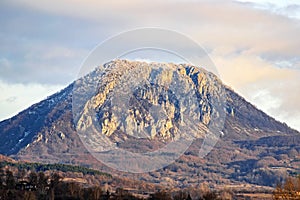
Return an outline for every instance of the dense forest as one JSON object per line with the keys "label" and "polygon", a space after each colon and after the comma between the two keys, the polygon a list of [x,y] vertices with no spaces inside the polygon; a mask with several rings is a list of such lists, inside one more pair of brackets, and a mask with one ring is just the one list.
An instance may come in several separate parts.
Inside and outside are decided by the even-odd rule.
{"label": "dense forest", "polygon": [[40,163],[14,162],[3,161],[1,162],[0,163],[0,167],[8,166],[15,167],[19,170],[29,170],[39,172],[41,171],[54,170],[65,172],[82,172],[85,176],[86,174],[95,175],[104,175],[110,177],[111,177],[111,175],[107,173],[101,172],[97,170],[92,169],[80,166],[73,165],[59,164],[44,164]]}

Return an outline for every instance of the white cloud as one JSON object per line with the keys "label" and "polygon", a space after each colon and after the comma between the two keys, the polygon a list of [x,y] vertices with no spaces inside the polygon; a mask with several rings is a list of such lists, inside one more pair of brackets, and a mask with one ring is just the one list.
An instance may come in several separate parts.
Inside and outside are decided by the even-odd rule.
{"label": "white cloud", "polygon": [[248,3],[249,4],[255,8],[266,10],[267,10],[276,14],[277,14],[289,17],[289,18],[293,18],[300,19],[300,1],[298,0],[238,0],[238,2]]}
{"label": "white cloud", "polygon": [[0,88],[1,92],[0,101],[0,121],[11,117],[15,115],[22,110],[27,108],[33,104],[38,102],[44,99],[54,93],[58,91],[64,87],[63,85],[52,85],[30,84],[10,84],[0,81]]}
{"label": "white cloud", "polygon": [[241,54],[228,56],[220,55],[218,53],[214,52],[212,57],[217,67],[224,82],[232,87],[249,101],[268,114],[296,129],[300,130],[300,105],[299,101],[300,87],[300,69],[286,68],[280,68],[274,67],[273,63],[271,63],[256,56],[245,54]]}

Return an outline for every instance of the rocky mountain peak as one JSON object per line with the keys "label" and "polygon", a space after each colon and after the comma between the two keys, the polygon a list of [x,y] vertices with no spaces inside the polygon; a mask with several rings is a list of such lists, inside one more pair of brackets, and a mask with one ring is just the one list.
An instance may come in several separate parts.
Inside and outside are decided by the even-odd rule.
{"label": "rocky mountain peak", "polygon": [[[149,63],[143,62],[123,60],[115,60],[104,65],[103,70],[101,74],[96,74],[84,78],[92,81],[82,81],[75,84],[75,90],[79,91],[74,99],[87,99],[86,102],[79,101],[85,105],[75,104],[75,107],[82,108],[75,117],[77,126],[80,131],[88,130],[92,124],[96,124],[99,132],[111,137],[115,133],[122,133],[140,138],[147,138],[149,139],[160,138],[164,140],[174,139],[184,130],[194,137],[202,137],[205,133],[204,129],[216,124],[223,125],[224,121],[221,117],[225,117],[224,111],[226,98],[224,87],[219,79],[213,74],[201,68],[186,64],[160,63],[153,62]],[[81,88],[89,88],[86,91]],[[95,91],[90,91],[92,87]],[[98,86],[89,86],[93,84]]]}
{"label": "rocky mountain peak", "polygon": [[[102,142],[106,144],[111,143],[119,148],[125,149],[133,152],[152,152],[163,147],[169,142],[175,140],[179,137],[197,139],[183,155],[171,165],[155,172],[141,175],[141,179],[152,182],[163,182],[162,177],[168,177],[167,185],[180,187],[196,185],[200,182],[206,181],[212,183],[246,183],[265,185],[269,185],[271,179],[275,183],[288,174],[299,172],[299,142],[300,134],[286,125],[269,116],[257,108],[224,84],[213,74],[201,68],[187,64],[157,63],[151,63],[123,60],[114,60],[97,68],[74,82],[64,89],[38,103],[31,106],[10,119],[0,122],[0,153],[19,159],[37,162],[79,164],[100,169],[111,170],[106,168],[94,158],[84,145],[80,132],[88,131],[96,140],[103,135],[107,139]],[[219,134],[220,138],[212,151],[204,158],[198,158],[199,148],[209,130],[215,134]]]}

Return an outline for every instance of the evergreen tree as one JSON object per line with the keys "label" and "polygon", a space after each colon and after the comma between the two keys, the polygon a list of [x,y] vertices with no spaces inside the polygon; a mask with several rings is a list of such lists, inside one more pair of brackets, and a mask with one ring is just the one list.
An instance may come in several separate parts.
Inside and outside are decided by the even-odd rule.
{"label": "evergreen tree", "polygon": [[37,186],[38,184],[38,176],[36,172],[31,172],[29,175],[28,179],[30,184],[34,186]]}
{"label": "evergreen tree", "polygon": [[15,179],[12,172],[10,170],[6,170],[6,188],[9,189],[15,189],[16,183]]}
{"label": "evergreen tree", "polygon": [[26,176],[26,171],[22,168],[23,169],[19,169],[18,172],[17,177],[18,181],[20,181],[24,180],[25,174]]}
{"label": "evergreen tree", "polygon": [[4,171],[1,166],[0,171],[0,190],[4,188],[3,181],[4,183]]}
{"label": "evergreen tree", "polygon": [[61,177],[58,173],[56,173],[56,172],[52,174],[51,177],[51,183],[50,187],[53,188],[54,188],[59,184]]}
{"label": "evergreen tree", "polygon": [[45,193],[46,189],[46,188],[48,185],[47,180],[48,182],[48,177],[46,176],[45,175],[43,172],[39,172],[38,175],[38,183],[37,187],[39,192],[41,193]]}

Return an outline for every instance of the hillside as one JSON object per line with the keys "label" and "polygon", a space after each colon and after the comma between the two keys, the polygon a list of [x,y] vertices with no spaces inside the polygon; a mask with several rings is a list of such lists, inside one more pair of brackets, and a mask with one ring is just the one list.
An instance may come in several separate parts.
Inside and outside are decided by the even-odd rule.
{"label": "hillside", "polygon": [[[0,122],[0,153],[16,159],[35,162],[76,164],[97,169],[122,176],[154,183],[159,183],[165,186],[180,187],[196,186],[206,182],[212,186],[220,184],[235,185],[244,184],[270,186],[281,180],[289,174],[296,174],[300,172],[300,133],[277,121],[252,105],[231,89],[223,84],[216,76],[200,68],[184,64],[180,65],[171,64],[134,62],[123,60],[117,60],[103,65],[107,73],[104,78],[99,68],[57,93],[19,113],[10,119]],[[135,90],[134,96],[144,104],[138,104],[134,102],[127,107],[139,113],[128,117],[115,123],[112,116],[105,118],[105,112],[116,110],[114,106],[109,107],[105,102],[109,102],[112,89],[120,91],[119,85],[120,77],[128,75],[129,71],[141,67],[146,69],[143,77],[151,76],[157,69],[166,67],[182,73],[187,87],[185,91],[189,91],[190,86],[197,90],[191,104],[184,109],[191,113],[197,113],[192,115],[192,119],[201,122],[201,127],[196,131],[187,132],[196,139],[183,155],[170,165],[159,170],[148,173],[134,174],[119,172],[109,168],[101,163],[90,154],[85,147],[76,131],[80,125],[80,119],[84,119],[87,109],[96,108],[97,119],[103,133],[121,148],[131,151],[143,152],[157,149],[178,136],[180,132],[179,107],[176,103],[176,98],[166,98],[159,104],[159,96],[171,96],[161,85],[151,85],[152,90],[146,85]],[[200,148],[205,138],[207,129],[215,129],[222,127],[220,138],[211,152],[204,159],[198,156]],[[155,112],[146,112],[153,107],[148,107],[144,99],[148,99],[151,104],[166,105],[165,110],[171,110],[167,116],[171,123],[168,129],[155,125],[168,122],[157,120],[155,124],[148,123],[147,117],[155,120],[157,116]],[[144,139],[140,140],[135,137],[126,136],[126,132],[130,131],[137,135],[137,124],[143,124],[143,128],[148,127],[156,130],[156,134],[150,135],[151,131],[146,132],[152,140]],[[159,83],[164,86],[168,80],[175,79],[162,71],[154,80],[163,81]],[[95,93],[88,93],[91,89],[90,84],[96,81],[100,83]],[[73,102],[74,96],[83,91],[88,95]],[[130,120],[130,124],[121,129],[116,128],[118,123]],[[222,114],[221,110],[214,111],[214,105],[223,106],[225,118],[220,118]],[[81,103],[85,106],[78,106],[74,116],[74,103]],[[219,118],[224,120],[222,124],[218,123]],[[211,99],[215,99],[215,104],[211,105]],[[199,110],[192,110],[196,105]],[[120,92],[120,100],[122,96]]]}

